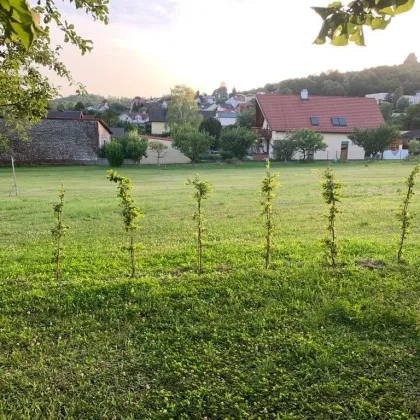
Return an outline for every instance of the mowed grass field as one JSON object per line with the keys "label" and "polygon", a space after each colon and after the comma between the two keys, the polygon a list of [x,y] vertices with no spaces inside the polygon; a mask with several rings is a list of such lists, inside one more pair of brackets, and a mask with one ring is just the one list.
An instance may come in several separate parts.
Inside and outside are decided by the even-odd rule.
{"label": "mowed grass field", "polygon": [[[139,278],[129,279],[129,256],[120,249],[126,238],[114,185],[107,181],[105,167],[42,167],[17,169],[19,197],[8,196],[13,184],[11,168],[0,169],[0,418],[21,419],[93,418],[106,419],[410,419],[420,418],[420,216],[415,219],[406,246],[406,265],[396,266],[398,224],[394,212],[403,199],[404,182],[414,165],[403,162],[333,164],[337,178],[345,183],[337,228],[343,266],[335,271],[324,266],[319,242],[325,234],[325,207],[322,201],[318,175],[311,170],[326,168],[326,163],[282,165],[273,163],[273,170],[280,172],[281,185],[275,207],[278,228],[272,270],[263,271],[262,228],[257,194],[264,171],[264,163],[153,167],[124,167],[118,170],[134,182],[133,195],[145,215],[138,236],[143,245],[138,258]],[[189,198],[193,191],[182,182],[198,173],[214,185],[214,195],[204,204],[208,228],[204,260],[205,274],[199,278],[195,273],[194,202]],[[64,242],[63,282],[55,283],[51,231],[54,225],[52,206],[56,203],[61,181],[66,189],[65,222],[70,228]],[[363,259],[382,260],[384,267],[374,271],[354,263]],[[411,209],[420,213],[420,187]]]}

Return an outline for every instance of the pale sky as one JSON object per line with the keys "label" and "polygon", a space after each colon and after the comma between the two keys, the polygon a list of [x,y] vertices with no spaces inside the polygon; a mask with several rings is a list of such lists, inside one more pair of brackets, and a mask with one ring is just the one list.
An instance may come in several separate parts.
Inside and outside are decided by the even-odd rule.
{"label": "pale sky", "polygon": [[[420,3],[412,11],[395,18],[385,31],[366,32],[367,47],[334,47],[330,45],[316,46],[312,44],[321,26],[321,18],[309,7],[314,6],[326,6],[332,0],[116,0],[110,0],[110,24],[106,26],[100,22],[94,22],[82,12],[77,12],[69,5],[62,8],[64,18],[75,25],[78,33],[94,42],[94,51],[82,57],[72,45],[64,44],[62,59],[71,71],[75,79],[85,84],[89,92],[109,96],[159,96],[169,92],[170,87],[176,84],[187,84],[195,90],[210,93],[224,81],[230,91],[234,86],[238,91],[257,87],[294,77],[301,77],[329,70],[359,70],[373,66],[401,64],[410,52],[414,52],[420,57],[418,30]],[[74,93],[74,89],[52,76],[51,81],[60,86],[63,95]],[[62,43],[61,33],[53,32],[53,43]]]}

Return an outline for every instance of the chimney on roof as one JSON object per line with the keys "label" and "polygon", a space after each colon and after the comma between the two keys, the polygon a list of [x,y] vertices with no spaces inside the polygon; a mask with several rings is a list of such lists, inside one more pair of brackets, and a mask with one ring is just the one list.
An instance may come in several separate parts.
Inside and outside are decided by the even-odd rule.
{"label": "chimney on roof", "polygon": [[301,99],[304,100],[308,100],[309,94],[308,90],[307,89],[303,89],[301,92]]}

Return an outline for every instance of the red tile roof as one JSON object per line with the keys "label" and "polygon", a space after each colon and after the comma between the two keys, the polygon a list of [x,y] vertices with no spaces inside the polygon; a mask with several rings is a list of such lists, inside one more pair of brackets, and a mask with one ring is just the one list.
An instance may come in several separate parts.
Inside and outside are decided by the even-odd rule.
{"label": "red tile roof", "polygon": [[[300,96],[296,96],[275,94],[268,94],[266,95],[257,95],[257,102],[272,131],[282,132],[298,130],[304,128],[306,128],[325,133],[349,133],[353,132],[355,127],[368,128],[374,128],[384,123],[384,119],[374,98],[350,97],[316,96],[309,95],[309,100],[303,100]],[[337,127],[332,125],[331,117],[338,117],[345,118],[347,122],[347,127]],[[312,126],[310,117],[317,117],[319,121],[319,126]]]}

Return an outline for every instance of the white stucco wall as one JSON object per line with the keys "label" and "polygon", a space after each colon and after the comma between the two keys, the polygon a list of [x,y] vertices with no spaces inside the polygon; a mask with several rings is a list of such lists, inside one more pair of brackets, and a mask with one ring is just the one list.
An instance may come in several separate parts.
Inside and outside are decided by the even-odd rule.
{"label": "white stucco wall", "polygon": [[[334,160],[335,158],[340,159],[341,149],[341,143],[345,141],[349,142],[348,156],[347,159],[350,160],[364,160],[365,156],[365,150],[353,144],[348,138],[346,134],[335,133],[333,134],[327,133],[329,134],[323,134],[324,138],[324,142],[328,144],[328,148],[324,151],[317,152],[314,157],[314,160]],[[273,141],[283,139],[286,135],[286,133],[274,131],[272,135],[272,140],[270,144],[270,158],[274,158]]]}
{"label": "white stucco wall", "polygon": [[169,131],[166,127],[166,123],[164,122],[152,122],[151,125],[151,134],[154,135],[160,135],[168,131]]}
{"label": "white stucco wall", "polygon": [[99,124],[98,122],[99,145],[99,147],[101,147],[105,144],[110,142],[111,140],[111,135],[100,122]]}
{"label": "white stucco wall", "polygon": [[236,123],[237,119],[238,118],[217,118],[220,122],[222,126],[223,127],[233,125]]}
{"label": "white stucco wall", "polygon": [[[168,147],[165,157],[160,159],[160,164],[173,164],[177,163],[180,164],[185,163],[189,163],[190,159],[177,150],[172,147],[172,141],[160,139],[149,138],[149,143],[153,141],[157,141],[164,144]],[[141,164],[157,164],[157,154],[149,149],[147,153],[149,157],[141,159]]]}

